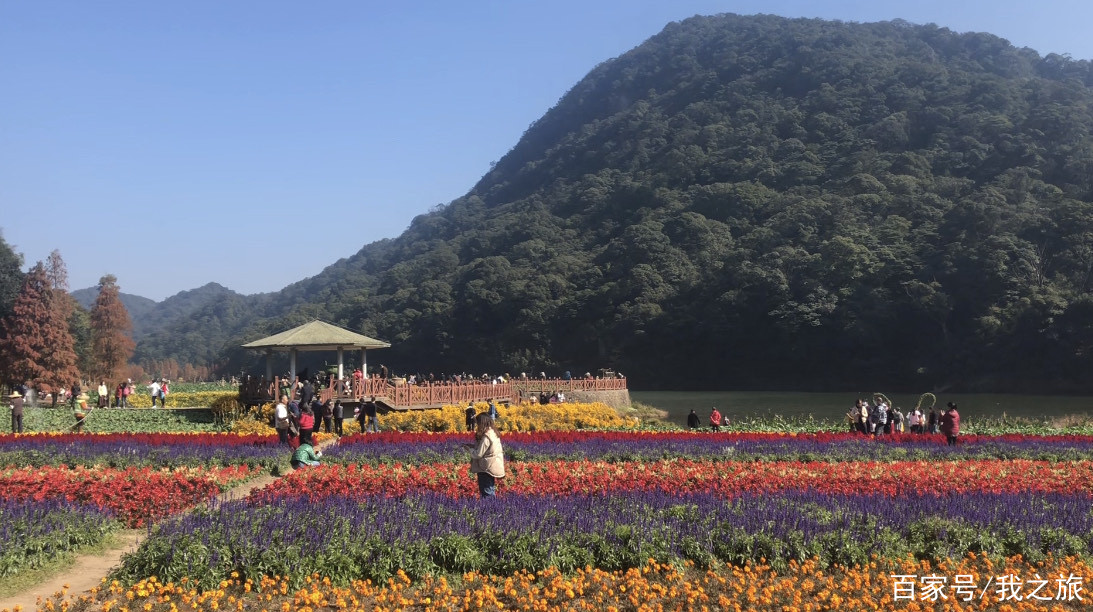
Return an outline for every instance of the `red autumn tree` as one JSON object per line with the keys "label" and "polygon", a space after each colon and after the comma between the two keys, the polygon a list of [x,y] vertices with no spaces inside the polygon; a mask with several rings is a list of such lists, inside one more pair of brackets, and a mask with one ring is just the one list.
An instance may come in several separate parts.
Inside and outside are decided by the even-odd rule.
{"label": "red autumn tree", "polygon": [[120,378],[135,348],[135,344],[130,335],[132,326],[128,312],[120,298],[120,292],[115,275],[106,275],[99,280],[99,293],[90,313],[92,337],[92,354],[95,367],[94,380],[114,380]]}
{"label": "red autumn tree", "polygon": [[71,335],[62,308],[57,306],[57,298],[43,264],[39,262],[28,273],[10,314],[2,323],[4,333],[0,341],[0,353],[4,358],[4,375],[9,383],[29,382],[39,389],[52,391],[72,384],[80,378]]}

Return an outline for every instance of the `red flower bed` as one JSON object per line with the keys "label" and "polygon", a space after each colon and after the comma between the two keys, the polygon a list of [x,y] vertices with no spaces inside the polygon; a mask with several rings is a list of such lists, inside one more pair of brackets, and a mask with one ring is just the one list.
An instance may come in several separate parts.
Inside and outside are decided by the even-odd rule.
{"label": "red flower bed", "polygon": [[[729,496],[746,493],[812,489],[829,494],[875,494],[896,495],[929,491],[940,493],[997,492],[1060,492],[1093,494],[1093,462],[1056,463],[1031,460],[943,462],[742,462],[695,460],[669,460],[645,463],[635,462],[610,463],[597,461],[510,462],[499,492],[532,495],[565,495],[637,490],[676,492],[714,492]],[[379,495],[398,496],[410,491],[430,491],[454,497],[476,496],[477,488],[466,463],[439,463],[419,466],[371,466],[367,465],[325,466],[298,470],[251,496],[258,500],[300,497],[317,500],[331,495],[362,496]]]}
{"label": "red flower bed", "polygon": [[246,465],[208,470],[187,469],[169,470],[154,470],[147,468],[112,469],[79,467],[75,469],[54,467],[10,469],[0,472],[0,500],[41,500],[59,498],[90,504],[108,510],[130,527],[139,527],[207,500],[219,493],[221,487],[248,477],[250,472]]}
{"label": "red flower bed", "polygon": [[70,443],[74,442],[83,445],[115,445],[120,443],[203,447],[268,446],[278,445],[277,435],[259,434],[206,433],[105,433],[101,434],[73,433],[43,433],[41,434],[0,434],[0,445],[17,440],[25,444],[28,440],[39,442],[44,446]]}
{"label": "red flower bed", "polygon": [[[789,433],[735,432],[712,434],[705,432],[675,431],[655,432],[614,431],[543,431],[539,432],[503,432],[504,442],[569,444],[591,440],[603,440],[611,442],[621,442],[643,440],[665,441],[694,440],[715,440],[725,442],[796,440],[806,442],[870,441],[879,444],[906,444],[928,441],[943,445],[948,444],[944,435],[892,434],[876,437],[846,432]],[[378,434],[355,434],[341,438],[338,444],[380,444],[431,443],[447,441],[465,441],[474,437],[469,433],[419,433],[383,432]],[[992,436],[971,434],[960,436],[960,444],[995,441],[1016,442],[1030,441],[1049,442],[1072,442],[1093,443],[1093,435],[1064,434],[1056,435],[1022,434],[1008,434]]]}

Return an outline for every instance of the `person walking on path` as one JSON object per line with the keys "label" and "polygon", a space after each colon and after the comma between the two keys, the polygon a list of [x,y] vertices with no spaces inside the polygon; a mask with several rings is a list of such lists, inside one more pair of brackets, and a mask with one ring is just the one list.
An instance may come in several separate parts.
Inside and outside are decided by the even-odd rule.
{"label": "person walking on path", "polygon": [[470,472],[476,475],[480,497],[490,497],[496,495],[496,479],[505,477],[503,451],[500,439],[494,427],[493,420],[488,413],[483,413],[476,416],[475,442],[472,446]]}
{"label": "person walking on path", "polygon": [[465,422],[467,431],[473,431],[475,427],[477,413],[475,408],[473,402],[469,402],[467,407],[465,410]]}
{"label": "person walking on path", "polygon": [[276,406],[274,412],[274,422],[278,435],[280,444],[285,445],[289,444],[291,421],[288,411],[287,406],[288,399],[286,395],[282,395],[281,400]]}
{"label": "person walking on path", "polygon": [[719,432],[721,427],[721,414],[715,406],[711,411],[710,420],[709,420],[712,431]]}
{"label": "person walking on path", "polygon": [[[364,408],[363,412],[366,418],[365,422],[367,427],[370,427],[373,433],[378,433],[378,427],[377,406],[374,395],[370,400],[364,404]],[[364,430],[362,427],[362,434]]]}
{"label": "person walking on path", "polygon": [[317,422],[322,424],[324,433],[332,433],[333,427],[333,415],[331,401],[322,402],[320,398],[316,397],[312,405],[316,416]]}
{"label": "person walking on path", "polygon": [[344,435],[343,431],[344,415],[344,408],[340,401],[335,399],[333,407],[334,432],[339,436]]}
{"label": "person walking on path", "polygon": [[98,394],[97,407],[102,408],[108,407],[109,403],[109,390],[105,381],[101,381],[97,391]]}
{"label": "person walking on path", "polygon": [[90,398],[85,394],[80,394],[76,399],[76,407],[74,410],[75,424],[73,428],[76,433],[83,433],[86,419],[89,412],[87,405],[87,403]]}
{"label": "person walking on path", "polygon": [[23,425],[24,401],[21,394],[17,391],[13,391],[9,396],[9,404],[11,412],[12,433],[23,433]]}
{"label": "person walking on path", "polygon": [[311,444],[312,436],[315,426],[315,417],[310,405],[303,405],[300,409],[300,414],[298,418],[300,444]]}
{"label": "person walking on path", "polygon": [[957,438],[959,434],[959,430],[960,416],[955,403],[950,402],[947,404],[948,410],[943,413],[941,417],[940,431],[946,436],[948,446],[955,446],[957,443]]}
{"label": "person walking on path", "polygon": [[152,400],[152,407],[155,408],[157,399],[160,397],[161,386],[158,380],[154,380],[146,387],[148,387]]}
{"label": "person walking on path", "polygon": [[311,404],[315,394],[314,391],[314,387],[309,379],[303,382],[300,392],[300,406],[307,406]]}
{"label": "person walking on path", "polygon": [[700,426],[700,418],[697,414],[693,408],[688,415],[687,420],[687,425],[690,430],[697,430]]}

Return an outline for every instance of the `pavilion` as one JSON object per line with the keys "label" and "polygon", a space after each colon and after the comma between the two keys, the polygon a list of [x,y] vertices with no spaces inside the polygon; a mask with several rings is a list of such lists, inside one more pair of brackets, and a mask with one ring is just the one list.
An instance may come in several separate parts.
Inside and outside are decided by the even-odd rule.
{"label": "pavilion", "polygon": [[283,352],[288,350],[290,358],[289,381],[296,379],[296,359],[298,351],[337,351],[338,380],[344,379],[344,351],[349,350],[361,350],[361,369],[367,379],[367,368],[366,353],[368,349],[390,348],[390,343],[372,338],[317,320],[308,323],[286,331],[242,345],[243,348],[260,350],[264,349],[266,354],[266,380],[273,380],[272,363],[272,355],[274,351]]}

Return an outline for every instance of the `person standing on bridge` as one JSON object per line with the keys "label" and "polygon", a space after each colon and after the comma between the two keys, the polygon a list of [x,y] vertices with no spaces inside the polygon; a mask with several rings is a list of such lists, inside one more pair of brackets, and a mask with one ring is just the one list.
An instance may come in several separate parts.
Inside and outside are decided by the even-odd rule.
{"label": "person standing on bridge", "polygon": [[477,482],[481,498],[496,495],[496,479],[505,477],[503,451],[500,439],[494,427],[493,420],[488,413],[483,413],[476,416],[475,443],[471,445],[471,473],[476,474]]}

